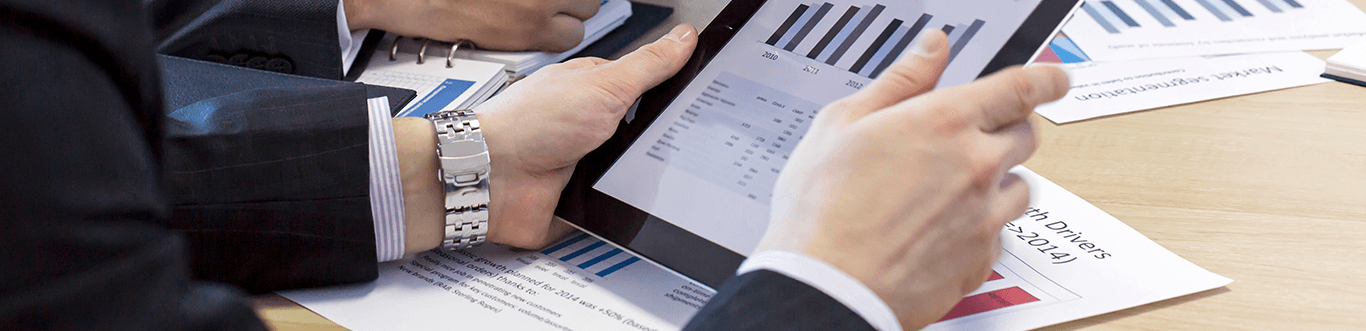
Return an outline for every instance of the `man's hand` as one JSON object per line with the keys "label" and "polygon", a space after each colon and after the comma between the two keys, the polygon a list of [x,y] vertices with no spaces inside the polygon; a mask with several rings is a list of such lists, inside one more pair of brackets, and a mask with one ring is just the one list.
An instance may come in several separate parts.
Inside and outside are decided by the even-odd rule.
{"label": "man's hand", "polygon": [[527,50],[560,52],[569,50],[580,43],[584,37],[584,21],[597,14],[601,0],[343,0],[347,20],[352,30],[376,28],[406,36],[421,37],[443,41],[470,40],[482,49],[516,51]]}
{"label": "man's hand", "polygon": [[[663,38],[615,61],[592,58],[582,58],[543,68],[475,109],[488,147],[491,159],[489,241],[525,248],[538,248],[555,241],[571,230],[566,224],[554,220],[553,212],[577,162],[611,136],[628,109],[645,91],[672,76],[686,63],[696,44],[697,32],[691,25],[679,25]],[[427,184],[415,184],[409,189],[409,170],[403,168],[406,211],[409,225],[409,241],[418,236],[421,243],[408,244],[421,250],[434,247],[442,234],[439,225],[432,229],[431,215],[439,216],[440,198],[432,198],[431,191],[441,191],[435,184],[435,172],[414,174],[418,182],[425,176]],[[421,131],[412,145],[434,150],[434,138],[423,138],[420,133],[434,135],[433,130],[411,125],[412,131]],[[407,139],[399,138],[400,166],[411,163],[403,160],[404,156],[429,157],[404,152]],[[434,158],[424,162],[411,162],[415,169],[434,166]],[[410,123],[396,122],[396,131],[399,135]]]}
{"label": "man's hand", "polygon": [[934,30],[921,36],[917,48],[861,91],[825,107],[779,177],[772,206],[772,221],[758,250],[777,249],[802,252],[837,267],[869,287],[891,307],[906,330],[918,329],[938,320],[966,294],[983,284],[1000,249],[999,233],[1005,223],[1022,215],[1028,202],[1028,187],[1019,177],[1006,172],[1027,159],[1036,148],[1036,138],[1027,117],[1036,105],[1063,97],[1069,85],[1065,72],[1051,67],[1007,69],[968,85],[931,92],[948,61],[947,41],[942,32]]}

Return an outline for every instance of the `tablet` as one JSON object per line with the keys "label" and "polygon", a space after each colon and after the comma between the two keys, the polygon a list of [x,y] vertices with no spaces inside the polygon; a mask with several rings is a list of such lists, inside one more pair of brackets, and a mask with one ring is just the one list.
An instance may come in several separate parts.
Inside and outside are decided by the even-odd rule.
{"label": "tablet", "polygon": [[920,0],[914,1],[834,0],[807,2],[792,0],[732,1],[700,35],[696,51],[680,74],[647,92],[604,146],[587,155],[578,165],[555,214],[582,228],[714,288],[732,276],[747,254],[751,253],[766,230],[773,187],[789,156],[823,105],[860,90],[906,52],[921,31],[938,28],[948,33],[951,58],[937,88],[963,84],[1011,65],[1022,64],[1035,57],[1079,5],[1079,0]]}

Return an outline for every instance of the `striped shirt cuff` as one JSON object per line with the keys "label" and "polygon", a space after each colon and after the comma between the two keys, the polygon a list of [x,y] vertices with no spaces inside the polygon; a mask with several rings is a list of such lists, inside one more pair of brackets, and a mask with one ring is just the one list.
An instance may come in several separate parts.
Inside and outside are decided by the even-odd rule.
{"label": "striped shirt cuff", "polygon": [[370,200],[375,232],[377,259],[381,262],[396,260],[402,258],[405,248],[405,230],[402,189],[397,150],[388,97],[368,98],[369,138],[369,158]]}
{"label": "striped shirt cuff", "polygon": [[844,305],[862,318],[877,330],[888,331],[902,331],[901,326],[892,310],[870,289],[844,272],[824,262],[803,254],[780,250],[767,250],[750,255],[737,270],[737,275],[758,270],[770,270],[804,283],[824,293]]}

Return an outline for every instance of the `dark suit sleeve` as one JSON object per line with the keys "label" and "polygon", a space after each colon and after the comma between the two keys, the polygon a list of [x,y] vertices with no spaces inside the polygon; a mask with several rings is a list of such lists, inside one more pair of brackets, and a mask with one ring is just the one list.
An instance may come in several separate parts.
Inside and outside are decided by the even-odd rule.
{"label": "dark suit sleeve", "polygon": [[342,62],[338,40],[337,13],[338,0],[150,0],[147,4],[153,19],[158,53],[271,71],[329,79],[342,79]]}
{"label": "dark suit sleeve", "polygon": [[167,185],[173,205],[170,227],[181,232],[190,244],[190,259],[195,277],[239,285],[251,293],[369,281],[377,277],[375,238],[369,200],[367,116],[364,85],[338,82],[325,86],[251,90],[208,99],[175,110],[167,115]]}
{"label": "dark suit sleeve", "polygon": [[264,330],[248,303],[229,288],[190,280],[181,241],[163,226],[169,210],[162,187],[160,141],[162,112],[151,45],[140,3],[133,0],[62,0],[28,1],[0,0],[0,100],[4,105],[0,119],[0,206],[6,215],[0,218],[0,324],[5,330]]}
{"label": "dark suit sleeve", "polygon": [[768,270],[758,270],[734,277],[723,284],[716,295],[697,314],[683,330],[873,330],[872,326],[847,307],[820,291],[804,283]]}

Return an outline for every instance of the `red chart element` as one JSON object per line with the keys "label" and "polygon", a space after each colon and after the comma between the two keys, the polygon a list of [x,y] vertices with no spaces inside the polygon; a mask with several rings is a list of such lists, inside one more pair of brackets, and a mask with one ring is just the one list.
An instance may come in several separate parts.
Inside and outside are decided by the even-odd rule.
{"label": "red chart element", "polygon": [[987,280],[987,281],[991,281],[1003,279],[1004,277],[994,270],[993,270],[991,275]]}
{"label": "red chart element", "polygon": [[1045,48],[1035,60],[1036,63],[1065,63],[1050,46]]}
{"label": "red chart element", "polygon": [[942,318],[938,321],[943,321],[1021,304],[1038,301],[1040,300],[1018,287],[1011,287],[994,291],[979,294],[966,297],[956,305]]}

